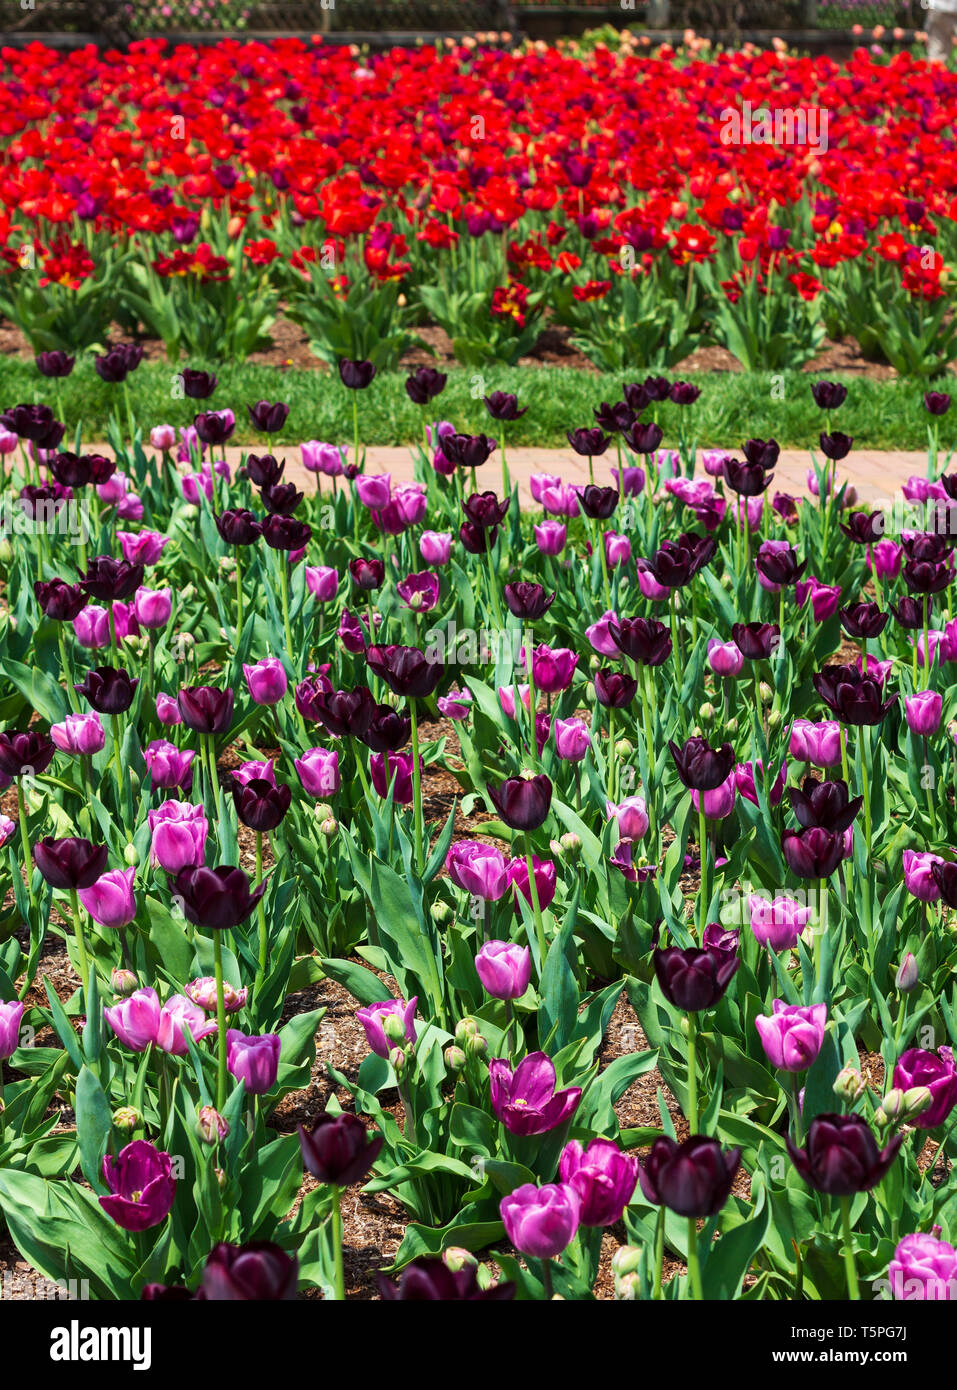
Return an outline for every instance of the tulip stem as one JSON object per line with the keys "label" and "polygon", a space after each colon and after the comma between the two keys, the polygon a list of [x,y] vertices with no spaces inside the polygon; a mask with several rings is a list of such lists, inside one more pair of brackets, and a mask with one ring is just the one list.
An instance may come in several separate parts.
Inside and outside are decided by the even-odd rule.
{"label": "tulip stem", "polygon": [[113,755],[117,786],[118,810],[122,810],[121,803],[124,791],[124,781],[121,751],[121,731],[119,714],[113,713],[111,717],[111,725],[113,740]]}
{"label": "tulip stem", "polygon": [[657,818],[655,812],[653,788],[655,767],[655,750],[652,724],[653,690],[649,666],[641,665],[641,671],[644,698],[642,702],[645,730],[645,739],[649,778],[648,786],[644,787],[647,813],[649,817],[650,844],[654,846],[655,854],[654,863],[658,863],[660,858],[658,837]]}
{"label": "tulip stem", "polygon": [[529,883],[529,889],[533,907],[539,955],[539,979],[544,971],[547,952],[547,945],[537,885],[534,872],[529,832],[525,831],[525,854]]}
{"label": "tulip stem", "polygon": [[289,566],[287,552],[277,552],[280,575],[282,611],[287,652],[287,661],[291,670],[295,669],[293,665],[293,647],[290,623],[289,598]]}
{"label": "tulip stem", "polygon": [[850,1210],[851,1200],[849,1196],[841,1196],[840,1201],[842,1235],[844,1250],[844,1257],[849,1301],[860,1301],[860,1295],[855,1257],[853,1248],[850,1218]]}
{"label": "tulip stem", "polygon": [[665,1232],[665,1219],[666,1209],[663,1204],[659,1208],[656,1226],[655,1247],[655,1270],[652,1300],[661,1300],[663,1296],[663,1267]]}
{"label": "tulip stem", "polygon": [[[268,936],[263,898],[261,896],[257,906],[259,923],[259,976],[261,982],[265,976],[268,951]],[[263,875],[263,835],[261,831],[256,831],[256,885],[261,884]]]}
{"label": "tulip stem", "polygon": [[707,825],[704,807],[704,800],[705,792],[698,790],[698,831],[700,858],[700,879],[699,890],[700,912],[699,945],[703,945],[709,904],[708,887],[707,840]]}
{"label": "tulip stem", "polygon": [[217,1109],[221,1114],[225,1104],[227,1080],[226,1019],[223,974],[221,932],[214,929],[213,934],[215,980],[216,984],[218,1060],[217,1085]]}
{"label": "tulip stem", "polygon": [[697,1087],[696,1048],[696,1022],[694,1013],[689,1013],[687,1017],[687,1026],[688,1102],[687,1111],[687,1118],[690,1134],[695,1136],[698,1132],[699,1121],[698,1110]]}
{"label": "tulip stem", "polygon": [[410,698],[409,704],[411,727],[412,755],[413,764],[412,771],[414,811],[415,855],[416,873],[421,876],[424,870],[423,823],[423,815],[419,758],[419,742],[417,704],[415,698]]}
{"label": "tulip stem", "polygon": [[687,1241],[688,1247],[687,1258],[688,1272],[693,1298],[697,1301],[703,1301],[703,1294],[700,1265],[698,1250],[698,1235],[695,1217],[687,1217]]}
{"label": "tulip stem", "polygon": [[235,580],[236,588],[236,648],[238,652],[244,622],[244,603],[242,579],[242,570],[239,547],[235,552],[236,574]]}
{"label": "tulip stem", "polygon": [[614,706],[608,705],[608,737],[607,768],[607,792],[609,800],[613,803],[615,802],[615,764],[614,760],[615,726]]}
{"label": "tulip stem", "polygon": [[81,983],[85,1000],[88,994],[90,979],[90,970],[83,933],[81,909],[76,888],[70,888],[70,895],[72,922],[79,958]]}
{"label": "tulip stem", "polygon": [[61,665],[66,684],[67,693],[70,707],[73,712],[79,712],[80,707],[78,697],[74,685],[70,659],[65,640],[64,624],[58,621],[57,625],[58,635],[58,642]]}
{"label": "tulip stem", "polygon": [[547,1258],[541,1261],[542,1269],[542,1278],[545,1301],[552,1301],[554,1295],[553,1290],[553,1284],[551,1260]]}
{"label": "tulip stem", "polygon": [[342,1188],[336,1184],[332,1184],[333,1205],[332,1210],[332,1228],[334,1259],[334,1296],[336,1301],[345,1301],[345,1287],[343,1253],[343,1227],[341,1209],[341,1200]]}
{"label": "tulip stem", "polygon": [[791,1111],[794,1139],[795,1145],[800,1145],[802,1140],[802,1130],[799,1073],[790,1073],[789,1099]]}
{"label": "tulip stem", "polygon": [[17,794],[18,816],[27,887],[31,909],[36,909],[36,899],[32,882],[32,861],[27,826],[27,821],[25,801],[22,784],[22,778],[17,778]]}
{"label": "tulip stem", "polygon": [[594,531],[597,547],[599,551],[606,611],[611,610],[612,606],[607,559],[604,536],[600,522],[596,521]]}

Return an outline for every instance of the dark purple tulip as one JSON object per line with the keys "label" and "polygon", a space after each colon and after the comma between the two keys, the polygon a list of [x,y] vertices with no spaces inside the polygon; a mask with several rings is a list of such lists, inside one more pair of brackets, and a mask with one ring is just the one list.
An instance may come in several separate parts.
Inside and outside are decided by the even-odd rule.
{"label": "dark purple tulip", "polygon": [[645,384],[636,382],[623,384],[622,392],[626,403],[630,410],[637,416],[642,412],[652,399]]}
{"label": "dark purple tulip", "polygon": [[669,741],[669,748],[681,781],[689,789],[703,792],[717,789],[730,775],[735,762],[735,756],[730,743],[725,743],[718,749],[713,749],[705,738],[693,735],[680,747],[673,741]]}
{"label": "dark purple tulip", "polygon": [[129,709],[132,705],[139,678],[133,678],[124,670],[101,665],[88,671],[84,681],[74,686],[75,690],[87,700],[92,709],[102,714],[119,714]]}
{"label": "dark purple tulip", "polygon": [[140,1294],[140,1301],[169,1301],[174,1302],[193,1301],[194,1296],[185,1285],[176,1285],[168,1286],[158,1283],[147,1283],[142,1288]]}
{"label": "dark purple tulip", "polygon": [[55,755],[56,747],[50,738],[37,730],[29,730],[22,732],[0,732],[0,773],[5,778],[18,778],[24,775],[40,776],[46,769]]}
{"label": "dark purple tulip", "polygon": [[833,461],[840,461],[847,457],[853,445],[853,439],[845,434],[836,431],[829,433],[821,432],[819,436],[819,443],[822,451],[827,458]]}
{"label": "dark purple tulip", "polygon": [[361,736],[362,740],[374,753],[398,752],[408,741],[411,729],[411,720],[388,705],[377,705],[374,717],[365,733]]}
{"label": "dark purple tulip", "polygon": [[953,579],[953,571],[948,564],[924,560],[909,560],[902,568],[901,574],[908,588],[912,592],[923,594],[937,594],[947,588]]}
{"label": "dark purple tulip", "polygon": [[459,529],[459,538],[463,547],[468,554],[484,554],[493,547],[498,533],[498,528],[494,526],[487,530],[471,522],[464,522]]}
{"label": "dark purple tulip", "polygon": [[847,387],[840,383],[829,381],[820,381],[813,384],[811,389],[814,400],[818,407],[825,410],[837,409],[843,403],[847,396]]}
{"label": "dark purple tulip", "polygon": [[100,485],[108,481],[116,471],[116,461],[99,454],[91,454],[83,456],[89,465],[91,474],[90,481],[96,485]]}
{"label": "dark purple tulip", "polygon": [[652,557],[638,559],[637,564],[639,569],[651,573],[658,583],[668,588],[679,588],[684,586],[709,563],[717,548],[716,540],[691,533],[683,533],[676,542],[664,541]]}
{"label": "dark purple tulip", "polygon": [[879,682],[862,676],[855,668],[829,665],[812,677],[812,682],[819,695],[840,720],[852,726],[870,726],[880,724],[898,697],[894,694],[884,701],[882,688]]}
{"label": "dark purple tulip", "polygon": [[72,621],[89,601],[89,595],[78,585],[70,585],[58,577],[48,582],[36,581],[34,585],[34,592],[40,607],[45,616],[53,620],[63,622]]}
{"label": "dark purple tulip", "polygon": [[22,512],[29,520],[43,522],[52,515],[58,516],[68,497],[67,490],[54,481],[45,485],[28,485],[21,489],[17,497]]}
{"label": "dark purple tulip", "polygon": [[141,564],[136,565],[108,556],[98,556],[91,559],[85,574],[80,574],[79,585],[90,597],[106,601],[123,600],[133,595],[143,582],[145,567]]}
{"label": "dark purple tulip", "polygon": [[944,415],[948,410],[951,403],[951,397],[947,392],[929,391],[924,394],[923,403],[928,412],[935,416]]}
{"label": "dark purple tulip", "polygon": [[488,396],[483,397],[484,404],[491,418],[500,422],[510,422],[516,420],[526,413],[529,407],[519,408],[517,397],[513,394],[495,391]]}
{"label": "dark purple tulip", "polygon": [[5,411],[0,418],[1,423],[20,438],[39,444],[48,437],[52,428],[56,423],[51,409],[46,405],[21,403]]}
{"label": "dark purple tulip", "polygon": [[109,856],[108,845],[95,845],[86,839],[75,837],[60,838],[46,837],[37,841],[33,848],[35,862],[46,882],[53,888],[69,891],[90,888],[106,870]]}
{"label": "dark purple tulip", "polygon": [[639,1171],[639,1181],[643,1195],[651,1203],[664,1206],[681,1216],[695,1218],[709,1218],[718,1214],[728,1199],[740,1162],[740,1148],[724,1151],[716,1139],[693,1135],[680,1144],[667,1136],[657,1138]]}
{"label": "dark purple tulip", "polygon": [[946,861],[939,864],[931,863],[931,872],[943,900],[950,907],[957,907],[957,863]]}
{"label": "dark purple tulip", "polygon": [[847,784],[841,779],[820,782],[810,775],[805,779],[801,789],[789,788],[788,793],[796,818],[803,829],[819,826],[833,833],[841,834],[849,828],[863,804],[863,797],[850,798]]}
{"label": "dark purple tulip", "polygon": [[262,534],[261,524],[250,510],[242,509],[231,509],[214,516],[217,528],[221,537],[227,544],[235,546],[248,546],[254,544]]}
{"label": "dark purple tulip", "polygon": [[382,1134],[371,1134],[359,1117],[346,1111],[335,1115],[325,1112],[318,1116],[310,1134],[299,1124],[298,1131],[304,1168],[321,1182],[342,1187],[349,1186],[362,1180],[370,1170],[384,1143]]}
{"label": "dark purple tulip", "polygon": [[295,687],[294,698],[297,709],[306,721],[313,722],[319,722],[319,716],[316,702],[321,694],[331,692],[331,684],[325,676],[318,677],[307,677]]}
{"label": "dark purple tulip", "polygon": [[262,526],[262,536],[267,545],[276,550],[290,552],[305,548],[312,536],[312,529],[310,525],[291,516],[270,515],[264,519]]}
{"label": "dark purple tulip", "polygon": [[136,1140],[124,1147],[115,1159],[110,1153],[104,1156],[102,1166],[103,1177],[111,1195],[98,1197],[101,1207],[122,1228],[131,1232],[142,1232],[159,1224],[165,1220],[172,1208],[176,1189],[176,1180],[172,1174],[171,1155],[159,1151],[147,1140]]}
{"label": "dark purple tulip", "polygon": [[552,796],[552,783],[545,773],[529,777],[509,777],[496,789],[489,783],[488,788],[489,795],[503,822],[513,829],[532,832],[543,824],[548,815]]}
{"label": "dark purple tulip", "polygon": [[807,567],[807,559],[799,563],[796,551],[792,548],[778,551],[761,551],[755,558],[756,569],[769,583],[782,587],[786,587],[795,584]]}
{"label": "dark purple tulip", "polygon": [[637,680],[627,674],[608,668],[602,668],[595,672],[594,679],[595,696],[599,704],[607,708],[624,708],[631,704],[637,692]]}
{"label": "dark purple tulip", "polygon": [[582,509],[588,517],[594,520],[606,520],[611,517],[617,507],[619,500],[618,488],[587,485],[578,493]]}
{"label": "dark purple tulip", "polygon": [[421,1257],[404,1268],[398,1284],[380,1273],[376,1277],[382,1301],[508,1301],[514,1299],[515,1283],[499,1282],[487,1289],[481,1289],[477,1280],[476,1269],[468,1265],[453,1273],[441,1259],[433,1257]]}
{"label": "dark purple tulip", "polygon": [[901,535],[901,544],[909,560],[917,562],[928,562],[937,563],[942,562],[950,556],[953,547],[946,537],[934,532],[921,532],[915,534]]}
{"label": "dark purple tulip", "polygon": [[238,818],[241,823],[259,833],[271,831],[279,825],[289,808],[291,800],[291,788],[285,784],[274,785],[262,778],[253,778],[243,785],[234,780],[232,789]]}
{"label": "dark purple tulip", "polygon": [[246,459],[245,467],[246,475],[255,486],[261,489],[274,486],[280,482],[285,468],[285,460],[280,462],[271,453],[259,456],[251,454]]}
{"label": "dark purple tulip", "polygon": [[817,1190],[832,1196],[844,1197],[871,1190],[888,1172],[903,1142],[903,1133],[895,1135],[883,1150],[879,1149],[872,1132],[864,1119],[857,1114],[819,1114],[810,1122],[805,1148],[799,1148],[786,1136],[788,1150],[797,1171],[807,1184]]}
{"label": "dark purple tulip", "polygon": [[270,433],[278,432],[283,428],[289,413],[289,405],[282,402],[271,403],[263,399],[247,407],[251,422],[260,431]]}
{"label": "dark purple tulip", "polygon": [[349,572],[353,581],[360,590],[367,591],[373,591],[379,588],[383,583],[385,570],[382,560],[376,557],[366,559],[358,557],[349,562]]}
{"label": "dark purple tulip", "polygon": [[265,892],[266,884],[261,883],[251,890],[249,878],[241,868],[230,866],[209,867],[183,868],[170,880],[172,893],[180,899],[184,915],[190,923],[208,930],[223,930],[236,927],[248,918]]}
{"label": "dark purple tulip", "polygon": [[700,396],[701,392],[699,387],[691,382],[683,381],[675,381],[669,388],[668,397],[673,403],[684,406],[694,404]]}
{"label": "dark purple tulip", "polygon": [[565,433],[573,450],[579,455],[585,457],[595,457],[603,454],[611,441],[609,436],[605,435],[600,428],[588,427],[582,427]]}
{"label": "dark purple tulip", "polygon": [[69,355],[60,349],[37,353],[36,364],[38,369],[42,375],[48,378],[65,378],[70,375],[75,364],[75,357]]}
{"label": "dark purple tulip", "polygon": [[288,1255],[272,1242],[252,1241],[242,1245],[216,1244],[206,1259],[200,1291],[205,1301],[295,1301],[298,1285],[298,1261],[295,1255]]}
{"label": "dark purple tulip", "polygon": [[485,463],[497,446],[496,440],[482,434],[473,436],[457,433],[443,436],[441,442],[442,453],[451,463],[464,468],[475,468]]}
{"label": "dark purple tulip", "polygon": [[228,730],[232,721],[234,701],[234,691],[230,688],[223,690],[208,686],[182,688],[177,697],[177,704],[183,723],[192,731],[207,735],[222,734]]}
{"label": "dark purple tulip", "polygon": [[640,618],[623,619],[618,623],[609,620],[608,629],[612,639],[623,655],[634,661],[653,667],[663,664],[672,651],[672,638],[666,625],[656,620]]}
{"label": "dark purple tulip", "polygon": [[635,421],[628,430],[623,431],[623,437],[629,448],[636,454],[649,455],[655,452],[660,444],[663,437],[663,432],[660,426],[655,422],[647,422]]}
{"label": "dark purple tulip", "polygon": [[842,833],[833,832],[818,826],[813,826],[799,832],[785,832],[781,841],[782,852],[789,867],[798,877],[808,880],[825,879],[835,872],[843,857],[844,842]]}
{"label": "dark purple tulip", "polygon": [[924,614],[924,602],[905,596],[900,598],[897,604],[890,603],[890,609],[899,625],[905,629],[914,630],[923,628]]}
{"label": "dark purple tulip", "polygon": [[313,701],[316,716],[330,734],[336,737],[352,736],[361,738],[367,731],[374,717],[378,705],[367,686],[358,686],[351,691],[336,691],[320,692]]}
{"label": "dark purple tulip", "polygon": [[119,384],[126,380],[130,370],[125,354],[118,348],[112,348],[106,354],[94,356],[94,366],[97,373],[103,381],[109,384]]}
{"label": "dark purple tulip", "polygon": [[61,486],[72,489],[78,489],[86,486],[92,481],[92,470],[89,458],[70,452],[58,453],[48,466],[50,473]]}
{"label": "dark purple tulip", "polygon": [[467,498],[463,504],[464,512],[473,526],[483,530],[491,529],[501,524],[508,514],[510,506],[509,500],[499,502],[494,492],[487,491],[480,494],[475,492]]}
{"label": "dark purple tulip", "polygon": [[269,513],[282,516],[291,516],[303,501],[304,493],[298,490],[295,483],[290,482],[285,484],[276,484],[264,487],[261,493],[262,499]]}
{"label": "dark purple tulip", "polygon": [[207,371],[186,368],[180,373],[186,398],[195,399],[207,399],[212,395],[216,388],[218,380],[215,374]]}
{"label": "dark purple tulip", "polygon": [[554,601],[555,593],[548,595],[540,584],[526,581],[518,581],[504,586],[504,595],[507,607],[513,615],[526,621],[533,622],[540,620]]}
{"label": "dark purple tulip", "polygon": [[376,367],[369,361],[364,360],[360,361],[343,358],[339,360],[338,365],[339,376],[343,385],[349,389],[356,390],[366,389],[371,383],[376,373]]}
{"label": "dark purple tulip", "polygon": [[193,424],[198,436],[203,443],[209,446],[223,446],[233,434],[235,427],[235,421],[231,410],[201,412],[194,416]]}
{"label": "dark purple tulip", "polygon": [[675,1007],[686,1012],[696,1012],[712,1008],[720,1001],[740,964],[739,956],[728,951],[711,947],[704,949],[671,947],[666,949],[656,949],[653,953],[653,963],[655,974],[664,995]]}
{"label": "dark purple tulip", "polygon": [[855,543],[865,545],[873,545],[883,537],[885,522],[884,514],[880,511],[868,513],[858,511],[850,513],[846,522],[839,523],[844,534]]}
{"label": "dark purple tulip", "polygon": [[796,525],[798,520],[797,499],[789,494],[776,492],[772,500],[772,507],[788,525]]}
{"label": "dark purple tulip", "polygon": [[612,404],[603,401],[593,412],[597,425],[602,431],[610,434],[621,433],[630,428],[635,422],[635,413],[625,401]]}
{"label": "dark purple tulip", "polygon": [[670,387],[668,379],[663,376],[648,375],[643,382],[643,386],[649,401],[662,402],[668,398]]}
{"label": "dark purple tulip", "polygon": [[732,639],[746,660],[755,661],[768,659],[776,649],[780,639],[780,629],[776,624],[757,622],[749,623],[733,623],[732,628]]}
{"label": "dark purple tulip", "polygon": [[751,497],[759,496],[767,490],[773,478],[773,472],[768,472],[758,463],[744,462],[726,456],[722,465],[723,477],[730,488],[740,496]]}
{"label": "dark purple tulip", "polygon": [[742,447],[747,463],[767,471],[774,468],[779,458],[780,448],[776,440],[748,439]]}
{"label": "dark purple tulip", "polygon": [[861,602],[839,610],[839,617],[843,628],[852,637],[865,640],[877,638],[889,622],[890,613],[882,612],[876,602]]}
{"label": "dark purple tulip", "polygon": [[444,390],[447,384],[447,375],[433,368],[424,366],[417,369],[405,382],[405,389],[411,401],[415,404],[423,406],[440,395]]}
{"label": "dark purple tulip", "polygon": [[421,650],[415,647],[396,645],[385,646],[373,645],[366,650],[366,658],[369,668],[384,681],[395,694],[409,698],[427,698],[433,693],[442,677],[444,669],[442,663],[430,661]]}

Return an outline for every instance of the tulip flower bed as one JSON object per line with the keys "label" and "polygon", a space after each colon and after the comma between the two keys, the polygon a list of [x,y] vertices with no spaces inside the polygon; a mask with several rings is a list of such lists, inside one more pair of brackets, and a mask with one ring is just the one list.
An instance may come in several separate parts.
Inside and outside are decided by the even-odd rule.
{"label": "tulip flower bed", "polygon": [[0,114],[0,313],[26,335],[34,351],[97,349],[107,381],[120,379],[107,347],[114,322],[126,338],[142,330],[163,344],[170,359],[242,361],[263,345],[279,309],[305,333],[314,356],[332,365],[344,357],[394,368],[425,322],[443,328],[463,366],[512,365],[529,353],[545,324],[568,331],[573,346],[603,370],[670,369],[703,345],[721,345],[748,369],[777,372],[811,361],[825,340],[854,336],[864,355],[911,377],[939,375],[957,355],[957,330],[947,291],[955,250],[954,83],[932,64],[859,50],[846,65],[774,53],[636,55],[598,47],[585,58],[540,45],[505,51],[480,45],[396,50],[359,63],[351,50],[291,41],[172,48],[143,39],[126,54],[5,49]]}
{"label": "tulip flower bed", "polygon": [[[957,1265],[952,1123],[956,1097],[954,770],[953,476],[937,443],[950,398],[926,395],[933,442],[926,476],[907,483],[908,513],[856,510],[839,471],[854,442],[839,429],[846,388],[825,380],[812,388],[822,427],[802,500],[774,491],[775,441],[749,438],[737,452],[660,449],[659,405],[693,401],[694,387],[649,376],[568,433],[593,478],[585,487],[538,475],[533,513],[521,513],[508,471],[507,428],[523,405],[499,393],[485,401],[502,441],[436,425],[445,378],[423,367],[406,387],[429,423],[410,486],[363,471],[361,404],[376,387],[372,363],[343,358],[338,375],[355,402],[353,445],[310,444],[319,486],[304,497],[270,448],[288,407],[260,400],[247,413],[263,444],[232,475],[222,452],[231,419],[210,372],[185,370],[182,388],[198,410],[179,465],[172,431],[113,420],[111,459],[83,448],[82,421],[59,422],[48,404],[15,404],[0,419],[19,442],[6,471],[2,630],[3,917],[0,950],[0,1210],[20,1255],[46,1279],[79,1281],[93,1299],[287,1299],[309,1290],[342,1300],[357,1202],[387,1197],[402,1229],[377,1274],[384,1299],[578,1299],[793,1299],[950,1297]],[[364,1041],[355,1063],[334,1064],[348,1007]]]}

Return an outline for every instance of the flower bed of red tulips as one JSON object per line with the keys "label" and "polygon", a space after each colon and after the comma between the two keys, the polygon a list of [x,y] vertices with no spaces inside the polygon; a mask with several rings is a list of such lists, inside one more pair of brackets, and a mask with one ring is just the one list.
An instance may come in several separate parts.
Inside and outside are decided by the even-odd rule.
{"label": "flower bed of red tulips", "polygon": [[[733,451],[660,450],[659,402],[692,402],[697,388],[649,375],[568,435],[593,477],[584,487],[537,475],[532,513],[520,513],[507,466],[508,425],[524,407],[501,393],[485,400],[498,439],[430,424],[409,485],[364,471],[361,403],[377,386],[371,362],[341,359],[338,374],[356,403],[354,443],[306,445],[319,485],[304,497],[269,448],[288,407],[263,400],[246,408],[263,442],[232,474],[223,451],[235,422],[209,371],[186,370],[180,384],[198,410],[179,465],[171,430],[146,436],[119,388],[109,457],[83,450],[82,421],[61,422],[44,402],[7,407],[0,627],[0,844],[0,1210],[11,1240],[40,1278],[75,1281],[93,1299],[287,1300],[308,1289],[341,1301],[353,1237],[342,1202],[387,1192],[403,1212],[403,1236],[378,1281],[383,1299],[593,1299],[605,1231],[615,1227],[614,1290],[620,1300],[952,1298],[957,1269],[952,1127],[957,1107],[955,756],[954,476],[944,449],[951,398],[928,392],[928,468],[882,509],[857,510],[839,472],[854,443],[839,429],[846,387],[815,382],[822,429],[801,501],[774,490],[775,441],[749,438]],[[356,1067],[330,1063],[329,989],[349,1001],[367,1044]],[[428,422],[440,412],[445,377],[423,367],[406,384]],[[660,1118],[638,1126],[621,1118],[634,1087],[655,1098]],[[138,349],[113,351],[114,378],[136,371]],[[614,1012],[629,1020],[611,1057],[603,1045]],[[39,360],[49,382],[70,365],[55,353]]]}
{"label": "flower bed of red tulips", "polygon": [[563,326],[592,361],[611,370],[672,366],[700,344],[722,343],[748,367],[791,367],[811,359],[824,338],[854,334],[865,353],[910,375],[933,375],[957,353],[947,288],[955,251],[957,78],[936,65],[859,50],[845,65],[773,52],[711,56],[615,54],[600,46],[586,58],[538,45],[504,51],[480,45],[398,50],[358,60],[351,51],[292,40],[173,48],[143,39],[127,52],[4,50],[0,105],[0,313],[21,328],[36,350],[104,351],[112,323],[163,340],[171,357],[235,360],[262,344],[279,304],[304,329],[317,356],[333,364],[343,356],[393,366],[426,319],[446,329],[463,364],[513,363],[529,350],[545,321]]}

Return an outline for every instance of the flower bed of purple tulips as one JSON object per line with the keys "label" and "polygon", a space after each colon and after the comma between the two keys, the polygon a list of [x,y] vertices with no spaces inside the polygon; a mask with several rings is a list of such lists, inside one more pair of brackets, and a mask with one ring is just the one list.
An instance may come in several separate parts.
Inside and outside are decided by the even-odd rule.
{"label": "flower bed of purple tulips", "polygon": [[[262,401],[248,410],[264,441],[231,475],[223,450],[234,420],[209,373],[182,374],[198,413],[178,462],[172,430],[138,419],[126,393],[104,458],[45,404],[11,406],[0,419],[18,445],[7,457],[0,627],[0,774],[4,782],[0,943],[0,1213],[21,1256],[48,1280],[81,1279],[94,1299],[290,1299],[309,1289],[344,1299],[343,1192],[388,1193],[404,1211],[404,1237],[378,1284],[384,1299],[593,1299],[604,1231],[615,1226],[614,1295],[624,1300],[949,1298],[957,1275],[954,1157],[957,768],[949,725],[957,690],[948,397],[930,393],[928,470],[880,509],[860,510],[842,480],[844,386],[815,383],[822,429],[801,500],[776,490],[774,440],[729,441],[729,451],[662,450],[658,402],[693,400],[697,388],[650,377],[569,429],[592,483],[533,478],[534,510],[522,513],[508,471],[508,426],[522,404],[499,393],[486,401],[496,438],[440,424],[443,376],[420,368],[407,388],[429,422],[409,486],[367,473],[359,439],[370,364],[340,362],[340,378],[355,393],[355,443],[303,446],[319,484],[305,497],[269,449],[288,408]],[[286,1135],[270,1124],[277,1106],[314,1086],[323,1009],[289,1010],[323,980],[349,993],[369,1049],[349,1075],[319,1058],[335,1087],[317,1120]],[[617,1113],[628,1088],[658,1068],[660,1123],[623,1128]],[[632,1045],[601,1066],[602,1043],[619,1000],[635,1011]],[[444,819],[427,816],[422,784],[440,772],[457,793]],[[69,989],[54,989],[44,962],[60,942],[73,969]]]}

